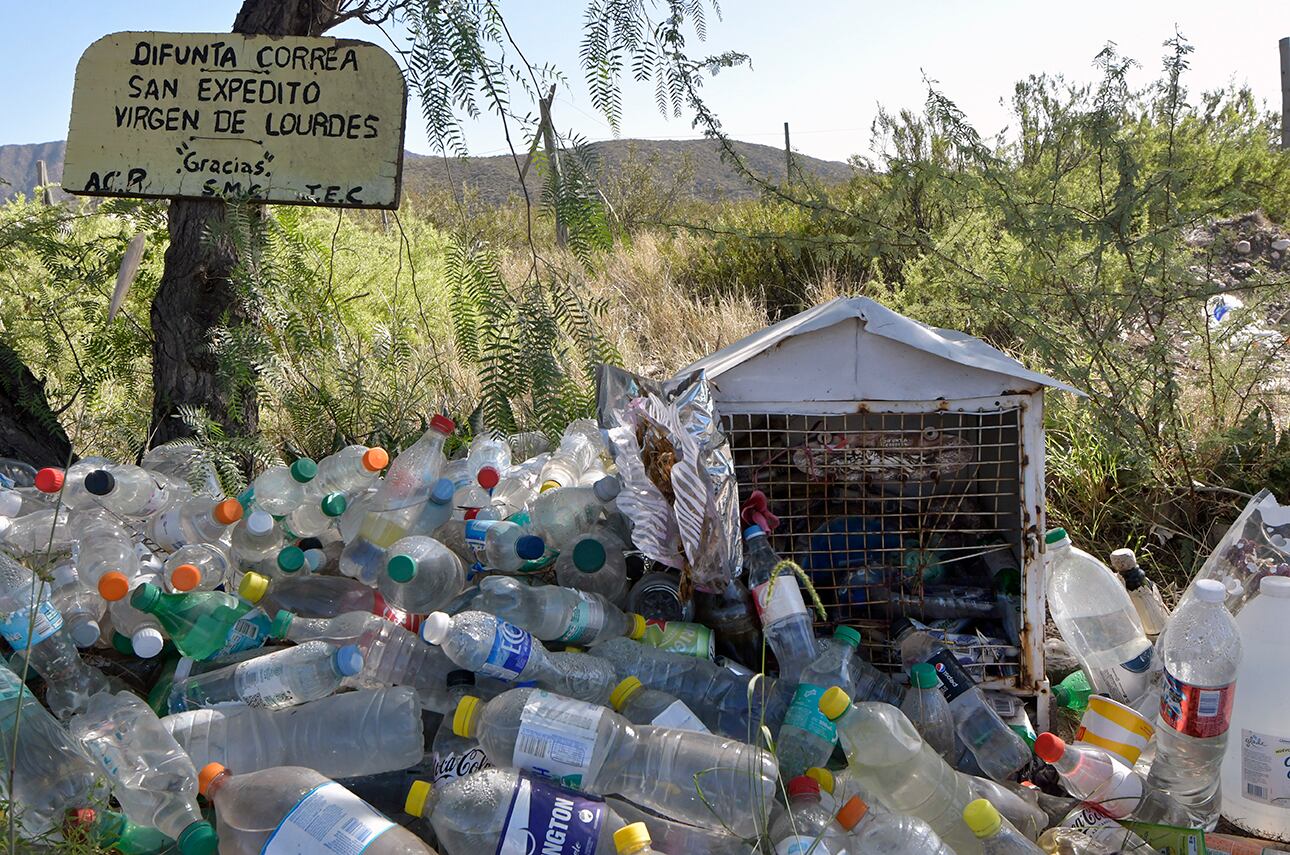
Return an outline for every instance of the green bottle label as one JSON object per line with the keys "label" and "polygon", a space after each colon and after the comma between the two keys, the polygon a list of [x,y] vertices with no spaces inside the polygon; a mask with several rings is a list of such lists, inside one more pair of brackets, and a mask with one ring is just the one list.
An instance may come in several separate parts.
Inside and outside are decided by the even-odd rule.
{"label": "green bottle label", "polygon": [[715,655],[715,636],[711,629],[701,624],[678,621],[669,621],[658,619],[648,619],[641,642],[665,651],[692,656],[699,658],[713,659]]}
{"label": "green bottle label", "polygon": [[828,687],[804,683],[800,683],[784,719],[783,725],[791,726],[810,733],[830,743],[835,742],[837,737],[835,724],[819,710],[819,701]]}

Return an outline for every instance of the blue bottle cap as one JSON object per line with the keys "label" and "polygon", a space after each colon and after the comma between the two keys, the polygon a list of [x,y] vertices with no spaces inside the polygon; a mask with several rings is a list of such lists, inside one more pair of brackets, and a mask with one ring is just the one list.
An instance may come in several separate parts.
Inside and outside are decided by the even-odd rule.
{"label": "blue bottle cap", "polygon": [[352,676],[358,674],[363,668],[364,660],[361,650],[355,645],[346,645],[339,648],[333,655],[333,663],[337,672],[344,676]]}
{"label": "blue bottle cap", "polygon": [[541,538],[534,535],[524,535],[517,540],[516,547],[516,552],[519,557],[528,560],[535,560],[541,557],[545,552],[545,543]]}
{"label": "blue bottle cap", "polygon": [[758,525],[753,524],[744,529],[743,535],[746,540],[759,536],[761,536],[765,534],[764,530]]}
{"label": "blue bottle cap", "polygon": [[447,478],[440,478],[434,483],[429,497],[431,502],[441,505],[448,503],[451,499],[455,491],[454,485],[453,481]]}

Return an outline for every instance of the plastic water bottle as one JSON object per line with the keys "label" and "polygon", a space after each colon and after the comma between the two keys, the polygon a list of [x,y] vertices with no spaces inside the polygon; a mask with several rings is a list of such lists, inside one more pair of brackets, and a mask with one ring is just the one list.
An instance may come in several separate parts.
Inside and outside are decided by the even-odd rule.
{"label": "plastic water bottle", "polygon": [[[152,614],[140,611],[131,605],[130,598],[126,597],[111,603],[109,609],[112,625],[116,632],[129,638],[131,649],[135,655],[143,659],[149,659],[158,655],[163,649],[166,638],[160,621]],[[160,578],[154,574],[145,574],[138,579],[139,584],[149,583],[160,586]]]}
{"label": "plastic water bottle", "polygon": [[1147,781],[1151,787],[1163,791],[1187,809],[1194,826],[1212,830],[1218,820],[1220,800],[1220,773],[1227,741],[1242,649],[1240,629],[1224,605],[1226,590],[1218,580],[1202,579],[1193,583],[1193,597],[1174,613],[1160,642],[1165,675],[1160,708],[1160,724],[1156,732],[1156,755]]}
{"label": "plastic water bottle", "polygon": [[115,514],[138,519],[146,519],[164,510],[172,503],[190,494],[187,486],[172,479],[131,464],[114,464],[87,473],[84,479],[85,490],[97,497],[100,503]]}
{"label": "plastic water bottle", "polygon": [[251,772],[279,766],[304,765],[330,777],[375,774],[404,768],[417,762],[424,754],[424,734],[420,704],[414,687],[395,687],[344,693],[276,711],[236,705],[188,711],[165,716],[161,722],[198,767],[214,762]]}
{"label": "plastic water bottle", "polygon": [[200,660],[262,646],[274,632],[271,620],[249,603],[220,591],[195,591],[188,593],[168,594],[149,582],[134,589],[129,603],[140,611],[155,615],[176,647],[183,655]]}
{"label": "plastic water bottle", "polygon": [[508,442],[503,438],[497,438],[486,435],[479,435],[472,440],[468,449],[467,460],[467,468],[479,485],[488,490],[495,488],[500,482],[504,473],[511,467],[512,451]]}
{"label": "plastic water bottle", "polygon": [[1290,841],[1290,819],[1283,806],[1290,797],[1290,779],[1284,770],[1285,747],[1290,744],[1290,729],[1286,725],[1285,711],[1290,708],[1290,693],[1282,680],[1268,678],[1284,667],[1285,651],[1290,648],[1290,577],[1266,576],[1259,583],[1259,595],[1246,604],[1235,618],[1241,635],[1242,654],[1237,680],[1242,687],[1233,707],[1230,728],[1234,737],[1228,740],[1222,765],[1222,816],[1254,836]]}
{"label": "plastic water bottle", "polygon": [[1121,577],[1137,612],[1143,629],[1149,640],[1154,641],[1163,631],[1169,619],[1169,611],[1165,604],[1158,588],[1147,576],[1138,564],[1133,549],[1117,549],[1110,554],[1110,565]]}
{"label": "plastic water bottle", "polygon": [[922,661],[934,666],[954,720],[957,734],[985,774],[996,780],[1006,780],[1030,762],[1031,752],[1022,738],[1005,723],[951,651],[927,633],[915,630],[906,618],[892,623],[893,632],[901,647],[902,660],[908,668]]}
{"label": "plastic water bottle", "polygon": [[83,709],[91,695],[108,688],[107,680],[102,673],[82,661],[74,641],[64,627],[62,616],[44,596],[46,587],[23,565],[0,552],[0,635],[47,683],[46,701],[53,713],[62,720]]}
{"label": "plastic water bottle", "polygon": [[317,473],[317,464],[309,458],[300,458],[289,466],[279,465],[267,468],[256,477],[251,485],[255,507],[275,516],[280,517],[288,515],[300,505],[305,495],[305,485],[311,481]]}
{"label": "plastic water bottle", "polygon": [[472,520],[449,520],[435,530],[433,537],[451,548],[456,543],[464,542],[473,561],[484,567],[503,572],[513,572],[519,570],[527,561],[539,558],[544,554],[546,547],[543,539],[530,534],[523,528],[515,523],[503,520],[482,520],[477,518]]}
{"label": "plastic water bottle", "polygon": [[749,679],[706,660],[659,650],[626,638],[616,638],[592,646],[591,653],[610,662],[621,680],[632,675],[651,688],[667,692],[685,702],[712,732],[752,741],[757,738],[762,719],[762,697],[770,692],[771,684],[763,679],[758,682],[767,689],[749,691]]}
{"label": "plastic water bottle", "polygon": [[429,537],[415,535],[400,539],[391,545],[387,552],[386,572],[379,577],[378,588],[385,601],[394,607],[413,614],[427,614],[441,608],[453,599],[465,586],[466,572],[461,560],[444,545]]}
{"label": "plastic water bottle", "polygon": [[452,616],[442,612],[431,613],[423,623],[420,633],[422,639],[432,645],[439,646],[457,666],[493,678],[510,682],[538,681],[554,676],[554,670],[546,659],[548,655],[544,646],[523,629],[485,612],[469,610]]}
{"label": "plastic water bottle", "polygon": [[299,617],[310,618],[328,618],[353,611],[361,611],[380,614],[384,607],[384,601],[375,590],[358,580],[343,576],[305,575],[273,579],[254,572],[248,572],[243,575],[238,587],[238,596],[270,614],[285,610]]}
{"label": "plastic water bottle", "polygon": [[613,833],[625,824],[605,801],[560,786],[548,780],[507,768],[490,768],[435,788],[427,781],[416,781],[409,789],[403,810],[410,815],[429,818],[433,831],[446,854],[495,852],[508,853],[548,852],[553,853],[609,853],[613,851]]}
{"label": "plastic water bottle", "polygon": [[775,654],[781,680],[794,684],[798,682],[801,673],[816,656],[816,643],[811,618],[804,601],[795,575],[791,570],[775,571],[781,559],[769,545],[765,532],[758,525],[745,528],[745,565],[748,575],[748,584],[754,598],[765,638]]}
{"label": "plastic water bottle", "polygon": [[82,649],[92,647],[99,639],[101,633],[100,622],[105,611],[105,601],[95,592],[81,583],[75,567],[70,562],[56,566],[53,573],[54,580],[49,601],[62,617],[66,631],[76,646]]}
{"label": "plastic water bottle", "polygon": [[362,852],[366,855],[435,855],[432,850],[409,831],[397,825],[335,781],[304,767],[281,767],[234,775],[220,764],[205,765],[198,775],[202,794],[215,805],[221,855],[259,855],[279,848],[284,852]]}
{"label": "plastic water bottle", "polygon": [[231,539],[231,556],[243,566],[250,566],[275,556],[283,544],[283,533],[279,522],[272,515],[258,507],[241,520],[233,529]]}
{"label": "plastic water bottle", "polygon": [[113,694],[104,691],[92,698],[85,712],[74,717],[69,724],[71,732],[104,767],[113,781],[113,794],[127,816],[135,822],[154,827],[176,840],[182,855],[215,855],[219,846],[214,831],[203,819],[196,801],[197,773],[191,760],[161,723],[151,708],[138,697],[128,692]]}
{"label": "plastic water bottle", "polygon": [[363,666],[363,655],[356,645],[335,646],[321,641],[308,642],[177,681],[172,686],[169,703],[170,713],[240,702],[254,708],[280,709],[323,698],[335,693],[344,679],[360,672]]}
{"label": "plastic water bottle", "polygon": [[[432,745],[433,769],[432,783],[437,787],[493,765],[475,739],[460,736],[453,732],[451,719],[445,717],[436,731]],[[447,690],[454,702],[454,710],[463,698],[472,694],[475,689],[475,676],[472,672],[458,669],[450,672],[447,678]]]}
{"label": "plastic water bottle", "polygon": [[61,825],[66,809],[105,801],[107,797],[101,770],[80,745],[46,710],[8,666],[0,661],[0,753],[7,788],[10,769],[13,775],[12,788],[6,792],[8,820],[16,824],[22,837],[35,837]]}
{"label": "plastic water bottle", "polygon": [[776,750],[782,774],[790,778],[800,775],[810,768],[824,766],[833,752],[836,741],[836,732],[831,720],[820,711],[819,700],[827,689],[836,686],[850,693],[852,689],[852,665],[860,638],[859,632],[849,627],[838,627],[833,634],[834,643],[812,661],[803,671],[777,737]]}
{"label": "plastic water bottle", "polygon": [[375,482],[379,473],[389,464],[390,458],[385,448],[359,445],[347,446],[319,461],[316,475],[310,484],[313,489],[324,493],[339,492],[350,494],[364,490]]}
{"label": "plastic water bottle", "polygon": [[589,487],[565,486],[557,490],[547,490],[539,494],[529,506],[530,525],[534,532],[553,548],[562,551],[581,535],[591,531],[621,490],[621,484],[616,477],[606,477]]}
{"label": "plastic water bottle", "polygon": [[73,844],[84,844],[126,855],[172,855],[178,850],[176,841],[154,828],[132,822],[122,813],[104,808],[78,808],[66,814],[63,831],[64,839]]}
{"label": "plastic water bottle", "polygon": [[705,733],[711,732],[683,701],[665,692],[645,688],[639,679],[629,676],[616,685],[610,696],[610,706],[634,725],[666,727]]}
{"label": "plastic water bottle", "polygon": [[923,738],[942,758],[948,759],[955,755],[955,727],[952,712],[940,689],[940,682],[933,665],[919,662],[910,669],[910,686],[901,705],[901,709]]}
{"label": "plastic water bottle", "polygon": [[453,483],[445,478],[440,478],[432,486],[427,501],[419,515],[409,528],[409,532],[420,533],[433,533],[453,516],[455,508],[452,502],[454,491]]}
{"label": "plastic water bottle", "polygon": [[1184,808],[1168,796],[1155,789],[1137,772],[1104,750],[1085,743],[1068,744],[1052,733],[1043,733],[1036,738],[1035,754],[1056,769],[1066,790],[1107,817],[1118,819],[1129,817],[1144,821],[1185,827],[1188,820]]}
{"label": "plastic water bottle", "polygon": [[245,511],[236,499],[217,500],[204,496],[193,496],[176,502],[152,518],[149,525],[149,537],[164,550],[173,551],[189,544],[217,542],[225,538],[231,526],[241,520]]}
{"label": "plastic water bottle", "polygon": [[405,685],[428,691],[438,692],[441,697],[440,712],[448,710],[444,683],[447,673],[455,667],[442,649],[424,643],[415,635],[402,627],[369,612],[350,612],[331,618],[303,618],[280,611],[276,620],[275,635],[299,643],[312,640],[326,641],[334,645],[355,644],[364,655],[364,670],[352,680],[355,684],[369,688],[392,685]]}
{"label": "plastic water bottle", "polygon": [[962,822],[962,811],[973,798],[968,780],[953,769],[925,742],[900,710],[891,705],[869,702],[851,705],[846,693],[835,687],[828,690],[820,700],[821,710],[834,721],[851,773],[867,791],[881,795],[883,802],[895,813],[915,816],[925,821],[959,855],[974,855],[985,850]]}
{"label": "plastic water bottle", "polygon": [[537,682],[538,686],[552,692],[590,703],[608,706],[613,689],[619,682],[616,671],[608,661],[587,653],[570,649],[563,652],[547,652],[547,660],[555,674]]}
{"label": "plastic water bottle", "polygon": [[575,539],[560,555],[555,564],[557,582],[562,586],[600,594],[617,605],[624,604],[628,588],[624,544],[606,530],[601,529],[583,535]]}
{"label": "plastic water bottle", "polygon": [[284,528],[293,539],[318,536],[332,528],[348,508],[348,499],[343,492],[333,492],[319,496],[307,490],[304,499],[285,519]]}
{"label": "plastic water bottle", "polygon": [[918,817],[889,813],[870,804],[859,796],[851,796],[838,812],[836,818],[837,826],[848,833],[855,848],[846,850],[853,855],[956,855],[955,851],[945,844],[931,826]]}
{"label": "plastic water bottle", "polygon": [[614,833],[614,842],[618,855],[658,855],[658,850],[653,849],[650,833],[644,822],[636,822],[625,826]]}
{"label": "plastic water bottle", "polygon": [[588,431],[576,430],[570,425],[563,437],[557,450],[550,455],[540,473],[539,478],[541,491],[548,492],[555,489],[572,487],[577,484],[583,474],[596,462],[603,444],[598,437],[593,440]]}
{"label": "plastic water bottle", "polygon": [[1064,529],[1050,530],[1045,539],[1048,549],[1046,590],[1050,613],[1062,636],[1079,659],[1090,682],[1097,690],[1122,703],[1132,705],[1149,690],[1154,663],[1152,645],[1145,635],[1133,602],[1112,571],[1094,557],[1072,545]]}
{"label": "plastic water bottle", "polygon": [[74,510],[78,509],[101,508],[100,498],[87,490],[84,483],[86,476],[104,466],[111,466],[113,461],[100,457],[90,457],[81,459],[65,470],[52,467],[47,467],[38,471],[33,480],[33,485],[39,493],[52,499],[60,507]]}
{"label": "plastic water bottle", "polygon": [[85,584],[96,587],[100,594],[109,601],[122,598],[128,593],[139,570],[139,559],[133,540],[121,526],[108,519],[94,519],[81,529],[75,562],[78,576]]}
{"label": "plastic water bottle", "polygon": [[623,799],[611,796],[605,799],[606,805],[621,818],[623,822],[631,824],[640,823],[648,828],[652,843],[658,852],[677,853],[706,853],[710,855],[749,855],[748,843],[716,825],[697,825],[659,816]]}
{"label": "plastic water bottle", "polygon": [[532,587],[507,576],[489,576],[480,581],[477,607],[526,630],[539,639],[583,646],[631,634],[645,620],[639,616],[624,612],[601,595],[552,585]]}
{"label": "plastic water bottle", "polygon": [[777,769],[773,756],[751,745],[708,734],[657,727],[636,728],[611,710],[534,689],[516,688],[483,703],[468,696],[459,705],[452,722],[455,734],[476,738],[493,764],[533,771],[593,793],[615,793],[666,815],[697,823],[722,824],[738,835],[749,837],[760,832],[759,818],[773,800]]}
{"label": "plastic water bottle", "polygon": [[172,592],[186,592],[196,590],[212,590],[228,583],[233,575],[234,570],[228,554],[222,546],[204,543],[195,543],[181,547],[166,558],[163,565],[165,586]]}
{"label": "plastic water bottle", "polygon": [[1044,855],[1043,851],[1017,829],[986,799],[976,799],[967,805],[963,813],[963,820],[972,832],[982,842],[986,855]]}
{"label": "plastic water bottle", "polygon": [[769,839],[776,855],[845,855],[847,845],[844,833],[834,825],[833,815],[821,806],[819,784],[809,776],[794,776],[787,784],[787,807],[777,811],[769,829]]}

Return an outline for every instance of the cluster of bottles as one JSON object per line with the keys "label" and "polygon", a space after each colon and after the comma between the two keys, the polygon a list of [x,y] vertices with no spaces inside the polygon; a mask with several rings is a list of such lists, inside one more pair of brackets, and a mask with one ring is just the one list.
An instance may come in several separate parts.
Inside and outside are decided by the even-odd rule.
{"label": "cluster of bottles", "polygon": [[[1112,556],[1118,575],[1055,531],[1048,536],[1048,597],[1055,623],[1084,668],[1052,691],[1057,703],[1080,710],[1095,692],[1158,719],[1153,763],[1137,768],[1102,747],[1012,725],[942,637],[907,618],[893,620],[889,637],[904,668],[898,673],[878,668],[864,655],[861,631],[845,625],[819,636],[798,576],[758,525],[745,529],[742,572],[721,591],[697,591],[686,613],[656,611],[661,573],[645,573],[631,550],[631,524],[616,506],[621,484],[596,425],[576,421],[549,452],[542,437],[477,438],[454,460],[444,453],[455,424],[436,416],[420,439],[396,455],[362,445],[264,470],[240,495],[228,498],[183,449],[155,449],[137,466],[93,458],[35,473],[30,487],[0,483],[0,634],[14,653],[0,668],[0,770],[9,789],[7,818],[25,838],[69,837],[126,853],[526,853],[799,853],[869,855],[1152,851],[1121,819],[1211,828],[1220,804],[1220,782],[1245,632],[1225,609],[1222,585],[1202,580],[1172,617],[1129,553]],[[1290,594],[1290,580],[1271,575],[1243,617]],[[137,664],[143,687],[97,667],[112,657]],[[1279,783],[1268,779],[1260,822],[1276,814]],[[1249,725],[1276,734],[1266,715]]]}

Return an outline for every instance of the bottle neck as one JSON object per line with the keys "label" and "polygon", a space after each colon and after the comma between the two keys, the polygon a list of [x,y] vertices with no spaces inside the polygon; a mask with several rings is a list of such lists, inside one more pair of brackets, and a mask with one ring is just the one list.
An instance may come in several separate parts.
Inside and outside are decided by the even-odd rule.
{"label": "bottle neck", "polygon": [[230,772],[225,770],[212,779],[206,786],[206,790],[204,795],[207,800],[214,803],[223,787],[230,781],[232,776]]}

